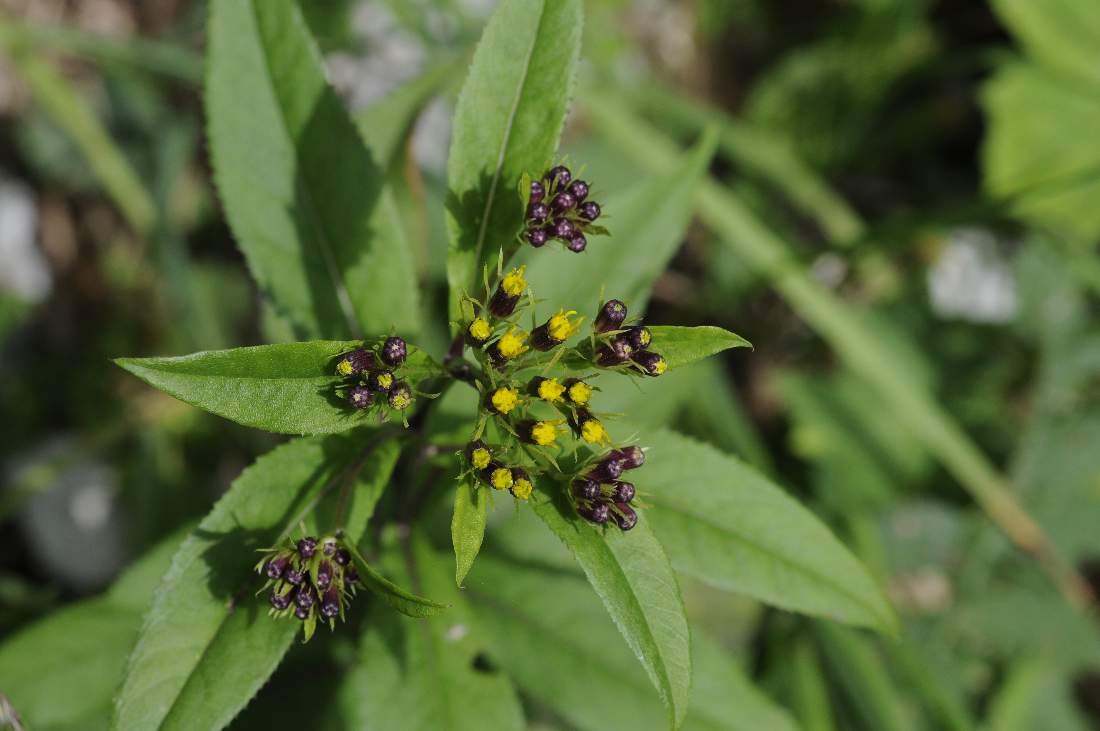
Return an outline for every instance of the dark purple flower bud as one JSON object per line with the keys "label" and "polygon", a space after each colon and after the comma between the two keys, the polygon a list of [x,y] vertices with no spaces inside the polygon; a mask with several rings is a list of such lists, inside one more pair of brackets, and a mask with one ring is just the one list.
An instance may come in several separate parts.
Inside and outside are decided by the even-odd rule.
{"label": "dark purple flower bud", "polygon": [[301,539],[297,542],[297,549],[300,556],[304,559],[309,559],[315,554],[318,543],[317,537],[308,536]]}
{"label": "dark purple flower bud", "polygon": [[305,586],[299,588],[295,593],[295,602],[297,606],[306,608],[311,607],[315,603],[316,597],[311,587]]}
{"label": "dark purple flower bud", "polygon": [[659,376],[666,372],[668,366],[664,358],[658,353],[651,351],[644,351],[632,354],[633,361],[640,366],[646,375],[654,377]]}
{"label": "dark purple flower bud", "polygon": [[542,224],[550,216],[550,209],[543,203],[533,203],[528,207],[527,214],[527,219],[532,222],[538,224]]}
{"label": "dark purple flower bud", "polygon": [[615,506],[617,510],[614,514],[616,522],[619,528],[624,531],[628,531],[637,525],[638,518],[637,513],[628,505],[623,502],[616,502]]}
{"label": "dark purple flower bud", "polygon": [[322,541],[322,554],[328,557],[331,557],[335,554],[337,547],[336,539],[330,538]]}
{"label": "dark purple flower bud", "polygon": [[291,600],[289,594],[280,594],[272,593],[270,597],[270,603],[273,608],[279,611],[285,610],[290,606]]}
{"label": "dark purple flower bud", "polygon": [[545,189],[543,185],[540,181],[534,180],[530,184],[530,188],[529,203],[538,203],[543,200],[545,193]]}
{"label": "dark purple flower bud", "polygon": [[621,476],[623,469],[622,462],[616,458],[612,454],[599,461],[593,468],[588,471],[587,475],[589,478],[598,482],[614,482]]}
{"label": "dark purple flower bud", "polygon": [[281,578],[289,562],[290,557],[286,555],[277,556],[268,561],[265,568],[265,573],[268,578],[273,579]]}
{"label": "dark purple flower bud", "polygon": [[393,336],[388,338],[384,343],[381,350],[381,357],[384,362],[392,367],[397,367],[403,364],[407,356],[407,346],[405,341],[399,337]]}
{"label": "dark purple flower bud", "polygon": [[399,382],[394,384],[389,394],[388,401],[390,408],[400,411],[404,411],[412,405],[413,399],[413,395],[410,387],[404,382]]}
{"label": "dark purple flower bud", "polygon": [[565,165],[559,165],[551,169],[545,176],[551,187],[558,186],[564,186],[568,184],[572,177],[571,171]]}
{"label": "dark purple flower bud", "polygon": [[623,338],[616,337],[606,344],[598,349],[596,363],[601,367],[610,367],[624,363],[632,356],[633,350],[629,343]]}
{"label": "dark purple flower bud", "polygon": [[332,565],[329,561],[325,560],[319,563],[316,580],[316,585],[319,589],[324,590],[332,583],[333,571]]}
{"label": "dark purple flower bud", "polygon": [[569,186],[567,190],[578,203],[585,200],[589,193],[589,186],[587,182],[578,179],[573,181]]}
{"label": "dark purple flower bud", "polygon": [[572,222],[565,218],[560,218],[553,221],[552,229],[554,237],[566,241],[570,240],[576,234],[576,228]]}
{"label": "dark purple flower bud", "polygon": [[551,209],[557,214],[562,214],[574,207],[576,204],[576,200],[569,192],[562,192],[555,196],[551,202]]}
{"label": "dark purple flower bud", "polygon": [[650,330],[643,326],[635,326],[626,330],[621,337],[625,337],[632,347],[635,352],[646,350],[652,341],[652,335]]}
{"label": "dark purple flower bud", "polygon": [[579,217],[587,221],[592,222],[599,218],[601,214],[601,208],[599,204],[593,201],[587,201],[582,204],[579,209]]}
{"label": "dark purple flower bud", "polygon": [[606,302],[602,305],[594,321],[594,327],[597,333],[602,333],[619,329],[627,315],[627,309],[624,303],[618,300],[614,299]]}
{"label": "dark purple flower bud", "polygon": [[574,253],[581,253],[587,248],[587,239],[583,234],[577,233],[567,242],[567,248]]}
{"label": "dark purple flower bud", "polygon": [[304,580],[304,573],[298,569],[291,568],[286,571],[285,577],[286,581],[293,585],[300,585]]}
{"label": "dark purple flower bud", "polygon": [[349,584],[353,584],[359,582],[359,577],[357,569],[354,565],[349,565],[345,572],[345,581]]}
{"label": "dark purple flower bud", "polygon": [[351,561],[351,553],[347,550],[342,548],[337,550],[334,556],[334,559],[338,565],[343,566],[349,565]]}
{"label": "dark purple flower bud", "polygon": [[630,503],[634,498],[636,494],[635,487],[633,483],[622,481],[615,484],[612,496],[612,500],[617,503]]}
{"label": "dark purple flower bud", "polygon": [[339,615],[340,609],[340,601],[339,592],[335,586],[327,590],[323,596],[320,612],[323,617],[330,619],[334,618]]}
{"label": "dark purple flower bud", "polygon": [[548,351],[561,343],[550,336],[549,329],[546,323],[535,328],[531,333],[528,341],[531,347],[539,351],[544,352]]}
{"label": "dark purple flower bud", "polygon": [[304,621],[309,618],[312,610],[311,607],[307,607],[297,606],[295,609],[295,616],[300,620]]}
{"label": "dark purple flower bud", "polygon": [[392,370],[387,369],[371,370],[367,378],[367,386],[372,390],[376,392],[389,392],[394,385],[396,379]]}
{"label": "dark purple flower bud", "polygon": [[594,480],[587,477],[581,477],[572,481],[573,494],[578,498],[585,500],[595,500],[600,494],[600,488],[599,483]]}
{"label": "dark purple flower bud", "polygon": [[375,395],[368,386],[362,385],[358,385],[351,388],[348,393],[348,403],[353,407],[357,409],[366,409],[373,405],[375,399]]}
{"label": "dark purple flower bud", "polygon": [[631,446],[619,450],[615,450],[612,454],[623,463],[624,470],[636,469],[645,463],[645,453],[639,446]]}
{"label": "dark purple flower bud", "polygon": [[549,238],[549,235],[544,228],[529,228],[525,234],[525,238],[532,247],[539,248],[543,246]]}
{"label": "dark purple flower bud", "polygon": [[342,356],[337,362],[336,367],[337,374],[343,376],[354,376],[359,375],[376,365],[376,359],[373,353],[363,348],[359,348]]}
{"label": "dark purple flower bud", "polygon": [[601,525],[606,523],[610,517],[611,513],[609,506],[605,503],[597,503],[588,508],[579,509],[578,512],[586,519],[594,523]]}

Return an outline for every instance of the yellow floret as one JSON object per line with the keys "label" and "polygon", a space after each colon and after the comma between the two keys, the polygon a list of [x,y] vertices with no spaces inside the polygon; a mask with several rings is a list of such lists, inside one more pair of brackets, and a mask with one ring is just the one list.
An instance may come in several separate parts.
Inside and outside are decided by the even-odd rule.
{"label": "yellow floret", "polygon": [[481,318],[475,318],[468,328],[468,332],[471,337],[478,342],[482,342],[488,339],[491,335],[492,329],[488,322]]}
{"label": "yellow floret", "polygon": [[480,447],[472,451],[471,458],[471,462],[474,468],[479,469],[483,469],[488,466],[491,460],[491,454],[487,448]]}
{"label": "yellow floret", "polygon": [[577,405],[584,405],[588,403],[590,398],[592,389],[587,383],[580,381],[570,386],[568,390],[568,397],[571,402]]}
{"label": "yellow floret", "polygon": [[502,279],[501,286],[502,290],[507,294],[511,296],[518,296],[522,294],[528,285],[523,277],[526,265],[521,266],[513,269]]}
{"label": "yellow floret", "polygon": [[651,344],[652,336],[650,331],[646,328],[642,328],[639,332],[639,338],[643,347],[646,347]]}
{"label": "yellow floret", "polygon": [[565,390],[564,386],[554,378],[549,378],[541,381],[538,386],[538,397],[548,402],[555,402],[560,401]]}
{"label": "yellow floret", "polygon": [[497,349],[500,355],[506,359],[512,359],[526,351],[530,348],[524,343],[529,333],[512,328],[497,342]]}
{"label": "yellow floret", "polygon": [[557,430],[555,426],[552,422],[540,421],[535,423],[531,430],[531,438],[534,443],[541,446],[547,446],[551,445],[555,442],[557,435]]}
{"label": "yellow floret", "polygon": [[610,443],[610,437],[599,420],[594,418],[586,421],[581,425],[581,436],[583,440],[589,443]]}
{"label": "yellow floret", "polygon": [[662,356],[654,364],[654,370],[657,375],[662,375],[666,372],[668,367],[667,362]]}
{"label": "yellow floret", "polygon": [[393,375],[389,373],[380,373],[377,378],[378,387],[383,390],[389,389],[393,383]]}
{"label": "yellow floret", "polygon": [[492,487],[502,490],[507,490],[513,486],[513,475],[511,470],[507,468],[497,468],[492,473],[490,480]]}
{"label": "yellow floret", "polygon": [[515,480],[511,489],[512,494],[517,498],[523,500],[527,500],[531,495],[533,491],[533,484],[528,480],[522,477]]}
{"label": "yellow floret", "polygon": [[353,367],[350,358],[343,358],[337,363],[336,370],[339,376],[350,376],[353,372]]}
{"label": "yellow floret", "polygon": [[575,321],[569,319],[576,314],[575,310],[564,311],[564,309],[560,309],[557,314],[551,317],[547,324],[547,329],[550,336],[556,341],[560,342],[565,340],[575,334],[580,327],[583,318],[580,318]]}
{"label": "yellow floret", "polygon": [[519,394],[517,390],[509,387],[502,387],[495,390],[492,394],[491,399],[491,403],[493,407],[498,413],[507,414],[519,404]]}
{"label": "yellow floret", "polygon": [[411,395],[408,392],[402,391],[393,395],[390,400],[390,406],[398,410],[403,410],[407,408],[411,405],[412,401]]}

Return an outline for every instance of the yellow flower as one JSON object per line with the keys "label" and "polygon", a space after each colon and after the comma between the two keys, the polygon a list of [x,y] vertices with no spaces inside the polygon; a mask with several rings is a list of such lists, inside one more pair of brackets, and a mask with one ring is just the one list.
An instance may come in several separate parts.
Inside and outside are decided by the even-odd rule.
{"label": "yellow flower", "polygon": [[399,410],[407,409],[412,404],[412,398],[410,392],[406,389],[393,392],[389,399],[389,403],[392,408]]}
{"label": "yellow flower", "polygon": [[588,403],[591,397],[592,387],[583,381],[577,380],[568,387],[567,394],[570,401],[576,405],[584,405]]}
{"label": "yellow flower", "polygon": [[515,478],[511,490],[512,494],[517,498],[523,500],[528,500],[533,491],[533,483],[525,476],[522,475]]}
{"label": "yellow flower", "polygon": [[528,334],[524,331],[511,328],[497,343],[497,350],[501,357],[509,360],[527,351],[530,348],[525,344]]}
{"label": "yellow flower", "polygon": [[386,372],[382,372],[377,375],[376,380],[379,390],[389,390],[393,384],[393,374]]}
{"label": "yellow flower", "polygon": [[642,327],[637,329],[637,335],[643,349],[651,344],[652,338],[651,332],[648,328]]}
{"label": "yellow flower", "polygon": [[513,269],[503,277],[501,284],[501,289],[507,294],[511,296],[518,296],[522,294],[528,285],[523,277],[526,265],[521,266]]}
{"label": "yellow flower", "polygon": [[667,368],[667,361],[662,357],[655,360],[653,365],[653,369],[657,376],[662,375],[666,372]]}
{"label": "yellow flower", "polygon": [[536,421],[531,428],[531,440],[536,444],[540,446],[548,446],[554,444],[557,436],[557,429],[554,423],[546,421]]}
{"label": "yellow flower", "polygon": [[610,444],[610,438],[602,424],[598,419],[592,418],[585,421],[581,426],[581,436],[584,441],[590,443],[605,443]]}
{"label": "yellow flower", "polygon": [[564,311],[564,309],[560,309],[557,314],[551,317],[547,323],[547,330],[550,336],[555,340],[559,342],[563,341],[575,334],[580,327],[583,317],[574,321],[569,318],[577,314],[575,310]]}
{"label": "yellow flower", "polygon": [[346,377],[352,375],[354,369],[350,358],[345,357],[338,362],[336,368],[338,375]]}
{"label": "yellow flower", "polygon": [[566,388],[554,378],[547,378],[540,381],[537,388],[539,398],[548,402],[555,402],[560,401]]}
{"label": "yellow flower", "polygon": [[479,317],[473,320],[469,326],[468,333],[472,339],[480,343],[488,339],[491,335],[492,329],[488,322]]}
{"label": "yellow flower", "polygon": [[513,475],[511,469],[507,468],[497,468],[492,472],[490,481],[493,488],[503,490],[507,490],[513,486]]}
{"label": "yellow flower", "polygon": [[491,454],[489,450],[483,447],[478,447],[471,452],[471,462],[474,468],[479,469],[483,469],[488,466],[491,460]]}
{"label": "yellow flower", "polygon": [[507,414],[515,408],[519,403],[519,394],[516,389],[505,386],[497,389],[492,393],[490,401],[494,409],[501,414]]}

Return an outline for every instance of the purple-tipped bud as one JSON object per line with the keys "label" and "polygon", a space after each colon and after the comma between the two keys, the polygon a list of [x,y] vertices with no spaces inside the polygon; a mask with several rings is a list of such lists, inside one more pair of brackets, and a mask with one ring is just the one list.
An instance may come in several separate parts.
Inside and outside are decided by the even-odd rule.
{"label": "purple-tipped bud", "polygon": [[582,201],[589,195],[589,186],[587,182],[578,179],[573,181],[568,187],[568,191],[578,203]]}
{"label": "purple-tipped bud", "polygon": [[636,526],[638,519],[637,513],[630,506],[623,502],[616,502],[615,506],[617,510],[614,514],[616,522],[619,528],[624,531],[628,531]]}
{"label": "purple-tipped bud", "polygon": [[529,203],[537,203],[543,200],[545,193],[545,189],[541,181],[533,180],[530,185]]}
{"label": "purple-tipped bud", "polygon": [[377,369],[369,372],[367,379],[367,385],[372,391],[388,393],[394,386],[396,379],[392,370],[386,369]]}
{"label": "purple-tipped bud", "polygon": [[594,321],[594,328],[596,332],[601,333],[619,329],[626,318],[627,314],[627,309],[624,303],[618,300],[614,299],[606,302],[602,305]]}
{"label": "purple-tipped bud", "polygon": [[567,248],[574,253],[581,253],[587,248],[587,239],[583,234],[577,233],[567,242]]}
{"label": "purple-tipped bud", "polygon": [[498,286],[489,302],[489,309],[492,314],[499,318],[504,318],[508,317],[513,313],[521,295],[510,295]]}
{"label": "purple-tipped bud", "polygon": [[547,173],[545,177],[551,187],[555,186],[566,186],[570,181],[572,177],[571,171],[565,165],[558,165],[553,168]]}
{"label": "purple-tipped bud", "polygon": [[615,450],[612,454],[623,463],[623,470],[635,469],[641,466],[645,463],[645,453],[639,446],[631,446],[619,450]]}
{"label": "purple-tipped bud", "polygon": [[551,209],[557,214],[562,214],[571,209],[576,205],[576,200],[569,192],[563,192],[556,195],[551,202]]}
{"label": "purple-tipped bud", "polygon": [[600,482],[614,482],[621,476],[623,469],[622,463],[613,454],[604,458],[588,471],[587,476],[593,480]]}
{"label": "purple-tipped bud", "polygon": [[300,587],[295,593],[295,602],[298,607],[303,607],[307,608],[314,605],[316,598],[315,593],[311,587],[306,586],[304,587]]}
{"label": "purple-tipped bud", "polygon": [[327,588],[332,582],[333,574],[333,569],[332,565],[329,561],[325,560],[319,563],[316,580],[316,585],[318,589],[323,590]]}
{"label": "purple-tipped bud", "polygon": [[582,203],[579,209],[579,217],[587,221],[592,222],[599,218],[601,214],[601,208],[599,204],[593,201],[589,201]]}
{"label": "purple-tipped bud", "polygon": [[633,483],[622,481],[615,484],[612,494],[612,500],[617,503],[630,503],[634,498],[636,494],[635,487]]}
{"label": "purple-tipped bud", "polygon": [[594,523],[601,525],[606,523],[610,517],[611,513],[609,506],[605,503],[597,503],[588,508],[579,509],[578,512],[586,519]]}
{"label": "purple-tipped bud", "polygon": [[375,366],[376,359],[373,353],[363,348],[359,348],[342,356],[337,362],[336,369],[337,374],[343,376],[357,376]]}
{"label": "purple-tipped bud", "polygon": [[532,247],[537,248],[544,246],[550,237],[546,230],[543,228],[530,228],[525,232],[525,237],[527,241]]}
{"label": "purple-tipped bud", "polygon": [[535,328],[531,333],[528,341],[531,347],[541,352],[545,352],[560,344],[562,341],[554,339],[550,334],[548,324],[544,324]]}
{"label": "purple-tipped bud", "polygon": [[288,594],[280,594],[272,593],[270,597],[270,605],[276,610],[281,611],[286,609],[290,606],[291,598]]}
{"label": "purple-tipped bud", "polygon": [[595,500],[600,494],[600,487],[598,482],[587,477],[580,477],[572,482],[572,486],[573,494],[578,498],[585,500]]}
{"label": "purple-tipped bud", "polygon": [[386,339],[382,347],[380,354],[383,361],[392,367],[397,367],[405,362],[407,355],[407,346],[405,341],[399,337],[393,336]]}
{"label": "purple-tipped bud", "polygon": [[359,580],[359,575],[357,569],[353,564],[347,567],[345,574],[345,579],[346,583],[351,584],[357,583]]}
{"label": "purple-tipped bud", "polygon": [[644,351],[632,354],[633,361],[640,366],[646,375],[654,377],[662,375],[667,369],[667,363],[663,357],[658,353],[651,351]]}
{"label": "purple-tipped bud", "polygon": [[295,586],[299,585],[303,582],[305,577],[302,570],[291,568],[286,571],[285,576],[286,581]]}
{"label": "purple-tipped bud", "polygon": [[601,367],[610,367],[621,364],[630,359],[633,353],[633,349],[625,339],[617,337],[598,349],[597,354],[596,363]]}
{"label": "purple-tipped bud", "polygon": [[635,352],[643,351],[647,349],[652,341],[652,335],[650,330],[643,326],[636,326],[628,329],[620,336],[627,339]]}
{"label": "purple-tipped bud", "polygon": [[348,550],[341,548],[336,551],[334,555],[334,559],[338,565],[343,566],[349,565],[351,561],[351,555]]}
{"label": "purple-tipped bud", "polygon": [[335,586],[327,590],[323,596],[320,612],[323,617],[330,619],[337,617],[340,611],[340,601],[339,592]]}
{"label": "purple-tipped bud", "polygon": [[265,567],[265,573],[268,578],[273,579],[281,578],[286,568],[289,563],[290,557],[286,555],[277,556],[268,561]]}
{"label": "purple-tipped bud", "polygon": [[316,537],[309,536],[301,538],[297,543],[297,549],[300,556],[304,559],[312,558],[316,551],[318,545],[318,541]]}
{"label": "purple-tipped bud", "polygon": [[348,402],[353,408],[360,409],[366,409],[373,405],[375,398],[375,394],[368,386],[362,385],[358,385],[351,388],[348,393]]}
{"label": "purple-tipped bud", "polygon": [[572,222],[565,218],[559,218],[554,221],[552,225],[552,232],[554,237],[568,242],[576,233],[576,227]]}
{"label": "purple-tipped bud", "polygon": [[307,607],[297,606],[295,609],[295,616],[300,620],[304,621],[309,618],[312,610],[311,607]]}
{"label": "purple-tipped bud", "polygon": [[391,408],[400,411],[408,409],[413,404],[413,395],[410,387],[404,382],[399,382],[393,385],[388,397],[388,403]]}
{"label": "purple-tipped bud", "polygon": [[527,219],[532,222],[537,224],[541,224],[546,221],[550,214],[550,209],[546,204],[539,202],[541,203],[534,203],[529,206],[527,212]]}

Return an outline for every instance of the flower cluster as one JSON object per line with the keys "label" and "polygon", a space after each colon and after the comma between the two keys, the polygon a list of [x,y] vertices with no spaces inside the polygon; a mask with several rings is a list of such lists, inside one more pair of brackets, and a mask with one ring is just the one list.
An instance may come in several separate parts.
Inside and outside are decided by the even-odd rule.
{"label": "flower cluster", "polygon": [[623,472],[640,467],[645,461],[645,452],[636,445],[622,449],[613,450],[591,465],[571,482],[571,492],[579,514],[597,524],[605,524],[613,517],[617,526],[624,531],[630,530],[636,525],[638,517],[631,505],[636,493],[633,483],[620,479]]}
{"label": "flower cluster", "polygon": [[659,353],[649,350],[652,339],[652,332],[641,324],[624,327],[627,314],[627,307],[620,300],[609,300],[601,307],[594,324],[594,329],[599,335],[596,353],[596,364],[604,368],[625,367],[653,377],[662,375],[667,369],[667,362]]}
{"label": "flower cluster", "polygon": [[403,339],[394,336],[388,338],[374,349],[360,348],[340,356],[335,365],[336,374],[347,379],[345,399],[353,409],[363,410],[384,404],[394,411],[403,412],[411,406],[414,400],[413,391],[407,383],[400,379],[399,372],[407,357],[407,345]]}
{"label": "flower cluster", "polygon": [[262,591],[270,589],[270,612],[273,616],[286,617],[292,614],[304,623],[306,640],[311,637],[318,621],[326,622],[334,629],[336,617],[343,619],[359,578],[352,560],[351,552],[339,537],[328,536],[321,539],[308,535],[295,542],[288,538],[282,545],[264,551],[265,555],[256,565],[256,570],[268,579]]}
{"label": "flower cluster", "polygon": [[587,234],[605,234],[607,230],[593,224],[601,216],[601,206],[594,201],[587,200],[590,190],[589,183],[579,179],[574,179],[569,168],[561,164],[552,168],[537,180],[524,179],[526,203],[526,226],[522,237],[534,248],[542,247],[551,239],[559,239],[571,252],[580,253],[587,247]]}

